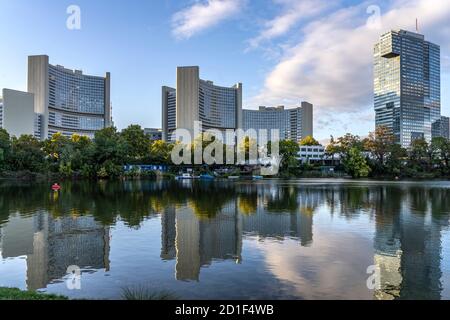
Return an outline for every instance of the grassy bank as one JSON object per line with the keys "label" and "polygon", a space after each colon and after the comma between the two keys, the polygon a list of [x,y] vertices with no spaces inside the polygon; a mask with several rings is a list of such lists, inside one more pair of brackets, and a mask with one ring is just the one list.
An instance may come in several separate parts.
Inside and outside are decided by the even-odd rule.
{"label": "grassy bank", "polygon": [[0,300],[68,300],[68,298],[64,296],[55,295],[51,294],[45,294],[32,291],[21,291],[20,289],[12,288],[0,288]]}

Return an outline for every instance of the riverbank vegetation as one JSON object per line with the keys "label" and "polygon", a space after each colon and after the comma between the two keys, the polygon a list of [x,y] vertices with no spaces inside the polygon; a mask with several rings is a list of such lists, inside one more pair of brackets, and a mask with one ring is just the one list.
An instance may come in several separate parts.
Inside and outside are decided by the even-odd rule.
{"label": "riverbank vegetation", "polygon": [[68,300],[68,298],[64,296],[55,295],[51,294],[46,294],[33,291],[23,291],[19,289],[15,288],[0,288],[0,300]]}
{"label": "riverbank vegetation", "polygon": [[[32,136],[10,137],[6,130],[0,129],[0,177],[5,179],[26,180],[52,180],[64,178],[103,179],[117,178],[132,179],[155,179],[159,176],[172,178],[184,168],[173,164],[171,158],[172,151],[176,145],[162,141],[150,141],[140,126],[132,125],[120,132],[114,127],[106,128],[97,132],[94,139],[78,135],[74,135],[70,138],[58,133],[51,138],[41,142]],[[355,178],[367,177],[382,178],[446,178],[450,176],[449,162],[450,158],[450,142],[443,138],[434,138],[430,144],[422,139],[415,140],[408,150],[395,143],[394,138],[387,128],[381,127],[364,139],[350,133],[337,139],[332,138],[326,149],[326,159],[313,164],[307,163],[301,164],[298,154],[301,146],[316,146],[320,143],[311,137],[307,137],[299,142],[284,140],[279,143],[279,168],[278,177],[285,178],[316,177],[334,177],[351,176]],[[170,172],[159,173],[137,169],[124,170],[124,165],[147,165],[166,165]],[[237,150],[244,151],[247,160],[254,147],[259,148],[254,140],[247,138],[237,145]],[[230,165],[224,177],[228,175],[255,174],[243,166]],[[219,165],[194,165],[194,173],[209,173]],[[213,138],[203,136],[201,140],[201,151],[210,148],[211,143],[215,142]],[[191,151],[199,145],[199,137],[189,147]],[[229,154],[229,146],[223,145],[223,155]],[[332,171],[321,169],[333,167]],[[270,155],[271,144],[267,147]],[[194,161],[194,152],[192,152],[192,161]]]}
{"label": "riverbank vegetation", "polygon": [[386,127],[378,127],[375,132],[370,133],[368,137],[363,139],[358,136],[348,134],[335,140],[332,136],[330,143],[327,147],[326,152],[331,157],[339,156],[341,163],[336,168],[342,170],[356,178],[361,177],[390,178],[422,178],[426,179],[439,178],[446,178],[450,177],[450,169],[449,165],[450,155],[450,142],[448,139],[439,137],[435,138],[429,143],[423,139],[414,140],[410,148],[406,149],[395,143],[394,137]]}
{"label": "riverbank vegetation", "polygon": [[149,288],[143,287],[136,287],[132,288],[122,288],[122,297],[124,300],[139,301],[160,301],[171,300],[171,301],[179,299],[175,294],[169,291],[156,291]]}

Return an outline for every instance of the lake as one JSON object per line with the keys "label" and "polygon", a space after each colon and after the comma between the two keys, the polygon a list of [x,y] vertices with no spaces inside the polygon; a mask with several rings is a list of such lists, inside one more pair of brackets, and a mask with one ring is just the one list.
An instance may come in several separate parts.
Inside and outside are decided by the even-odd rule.
{"label": "lake", "polygon": [[0,183],[0,286],[36,290],[66,295],[72,298],[121,299],[125,289],[169,292],[181,299],[450,299],[450,182],[392,182],[333,180],[263,180],[259,181],[144,181],[63,183],[60,192],[51,191],[50,185]]}

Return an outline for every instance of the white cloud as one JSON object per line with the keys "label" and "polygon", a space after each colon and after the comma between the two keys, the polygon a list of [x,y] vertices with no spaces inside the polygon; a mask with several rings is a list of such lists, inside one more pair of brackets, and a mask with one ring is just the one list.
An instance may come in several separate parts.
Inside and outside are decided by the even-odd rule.
{"label": "white cloud", "polygon": [[[450,49],[450,32],[448,22],[450,18],[450,0],[398,0],[390,1],[391,5],[385,12],[381,12],[379,29],[367,24],[368,18],[367,9],[372,3],[368,2],[358,5],[341,9],[311,22],[302,28],[303,38],[301,42],[286,49],[281,59],[266,77],[264,87],[259,94],[248,101],[252,105],[298,104],[299,100],[306,100],[316,105],[316,119],[323,117],[331,121],[338,116],[346,122],[352,121],[357,125],[361,125],[364,119],[355,119],[355,115],[369,112],[372,104],[373,86],[372,74],[373,46],[383,32],[400,28],[415,30],[415,17],[419,18],[421,28],[420,32],[426,35],[426,39],[441,45],[443,51],[448,53]],[[372,128],[374,122],[368,118],[365,123]]]}
{"label": "white cloud", "polygon": [[187,39],[200,32],[206,29],[214,26],[227,19],[232,17],[239,12],[243,5],[244,1],[242,0],[209,0],[205,1],[197,2],[191,6],[174,14],[172,18],[172,31],[174,36],[179,39]]}
{"label": "white cloud", "polygon": [[273,39],[283,35],[287,33],[302,20],[305,19],[310,18],[322,12],[330,2],[323,0],[272,0],[277,4],[282,5],[283,9],[282,13],[271,20],[265,22],[264,27],[258,36],[249,41],[250,48],[255,48],[259,46],[261,42]]}

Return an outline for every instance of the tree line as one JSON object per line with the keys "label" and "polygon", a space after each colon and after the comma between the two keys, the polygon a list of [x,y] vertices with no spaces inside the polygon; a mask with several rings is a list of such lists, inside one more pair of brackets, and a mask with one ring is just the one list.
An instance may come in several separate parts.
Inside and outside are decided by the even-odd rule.
{"label": "tree line", "polygon": [[140,126],[132,125],[120,132],[114,127],[106,128],[96,132],[94,139],[74,134],[70,139],[59,132],[43,142],[30,135],[23,135],[19,137],[11,137],[4,129],[0,129],[0,172],[16,172],[53,173],[67,177],[71,177],[75,175],[86,178],[109,178],[118,177],[123,174],[123,165],[128,164],[148,163],[157,164],[165,164],[169,162],[170,158],[171,145],[162,141],[150,141]]}
{"label": "tree line", "polygon": [[395,142],[395,137],[387,127],[380,126],[366,138],[362,139],[358,136],[350,134],[344,136],[337,139],[332,138],[326,149],[326,153],[333,159],[338,155],[341,160],[341,168],[347,173],[356,178],[363,177],[419,178],[427,178],[450,177],[450,171],[449,165],[450,155],[450,141],[442,137],[436,137],[429,143],[424,139],[417,139],[412,142],[410,148],[406,149]]}
{"label": "tree line", "polygon": [[[5,129],[0,129],[0,173],[4,175],[10,173],[27,172],[58,175],[63,177],[104,178],[114,178],[124,175],[124,165],[135,164],[172,165],[171,154],[175,144],[162,141],[151,141],[140,126],[132,125],[120,132],[112,126],[96,132],[93,140],[85,136],[75,135],[69,138],[59,132],[43,142],[30,135],[23,135],[19,137],[11,137]],[[336,139],[332,137],[326,149],[326,154],[338,171],[342,171],[355,178],[366,177],[412,177],[434,178],[450,176],[449,162],[450,156],[450,141],[444,138],[435,138],[429,143],[423,139],[414,140],[409,149],[401,148],[387,127],[379,127],[365,139],[349,133]],[[314,169],[307,165],[301,165],[298,155],[301,146],[314,146],[320,144],[313,137],[306,137],[300,142],[286,140],[279,142],[280,161],[280,177],[301,177],[303,172]],[[246,137],[235,149],[244,150],[247,158],[256,141]],[[201,143],[204,150],[213,139],[204,137],[200,140],[196,139],[190,148],[194,148],[196,143]],[[224,149],[230,147],[223,145]]]}

